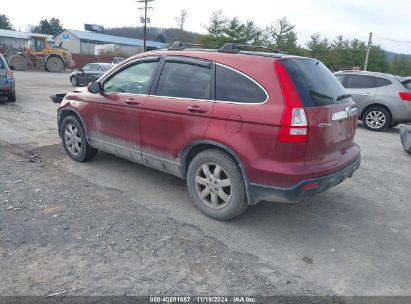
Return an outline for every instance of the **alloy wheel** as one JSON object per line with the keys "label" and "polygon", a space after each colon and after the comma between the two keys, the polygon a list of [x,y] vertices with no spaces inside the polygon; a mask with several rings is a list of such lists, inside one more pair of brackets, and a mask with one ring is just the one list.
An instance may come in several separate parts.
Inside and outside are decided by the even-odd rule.
{"label": "alloy wheel", "polygon": [[386,121],[386,117],[384,113],[380,111],[376,110],[369,112],[366,117],[366,123],[370,128],[375,129],[379,129],[383,127],[385,125]]}
{"label": "alloy wheel", "polygon": [[76,156],[82,152],[82,144],[81,135],[79,130],[74,124],[70,123],[66,125],[64,132],[64,141],[66,146],[72,155]]}
{"label": "alloy wheel", "polygon": [[211,208],[216,209],[220,209],[226,207],[230,202],[232,195],[233,190],[231,181],[226,172],[220,165],[213,163],[206,163],[201,166],[197,171],[195,177],[195,187],[197,194],[204,204]]}

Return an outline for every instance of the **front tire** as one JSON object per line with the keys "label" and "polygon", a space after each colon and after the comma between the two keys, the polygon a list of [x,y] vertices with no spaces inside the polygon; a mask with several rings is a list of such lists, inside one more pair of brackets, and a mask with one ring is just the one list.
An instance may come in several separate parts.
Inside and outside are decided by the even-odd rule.
{"label": "front tire", "polygon": [[60,58],[56,57],[53,56],[53,57],[48,58],[46,62],[46,70],[49,72],[63,72],[64,70],[64,64],[62,60]]}
{"label": "front tire", "polygon": [[192,198],[195,205],[203,213],[212,218],[219,220],[228,220],[238,216],[246,210],[248,206],[244,182],[241,171],[238,165],[230,156],[223,152],[218,150],[207,150],[196,155],[189,165],[187,176],[187,185],[189,193]]}
{"label": "front tire", "polygon": [[369,130],[373,131],[377,131],[377,132],[386,130],[391,124],[391,115],[389,111],[384,108],[376,106],[377,107],[372,107],[366,110],[366,111],[363,116],[363,123],[365,127]]}
{"label": "front tire", "polygon": [[92,160],[97,154],[97,150],[88,144],[86,137],[85,132],[82,125],[76,117],[72,116],[67,116],[63,121],[61,127],[61,136],[64,148],[69,157],[76,161],[80,162],[84,162]]}
{"label": "front tire", "polygon": [[79,86],[78,80],[76,76],[71,76],[70,81],[73,87],[74,86]]}

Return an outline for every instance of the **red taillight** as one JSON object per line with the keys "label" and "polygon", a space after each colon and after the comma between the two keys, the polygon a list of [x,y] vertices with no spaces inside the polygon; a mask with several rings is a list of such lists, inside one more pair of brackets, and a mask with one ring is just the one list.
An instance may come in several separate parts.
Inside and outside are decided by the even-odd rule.
{"label": "red taillight", "polygon": [[299,95],[291,79],[283,65],[278,60],[275,64],[275,68],[282,90],[285,102],[285,107],[281,126],[278,137],[278,140],[284,142],[307,142],[308,126],[307,118]]}
{"label": "red taillight", "polygon": [[402,100],[409,101],[411,101],[411,92],[400,92],[399,94]]}

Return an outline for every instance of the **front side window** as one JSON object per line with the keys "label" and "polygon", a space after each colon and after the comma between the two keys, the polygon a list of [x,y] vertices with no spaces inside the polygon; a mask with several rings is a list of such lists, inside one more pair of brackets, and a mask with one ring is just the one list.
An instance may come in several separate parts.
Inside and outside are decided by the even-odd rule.
{"label": "front side window", "polygon": [[218,65],[217,64],[216,71],[216,100],[223,101],[246,103],[259,103],[263,102],[267,99],[267,95],[263,89],[255,82],[251,80],[251,79],[240,73],[231,69]]}
{"label": "front side window", "polygon": [[206,67],[180,62],[166,62],[162,71],[155,95],[162,96],[197,99],[211,99],[211,84],[212,78],[211,69]]}
{"label": "front side window", "polygon": [[109,93],[118,93],[141,94],[148,94],[150,87],[151,81],[157,66],[159,62],[143,62],[127,67],[104,82],[103,88],[104,92]]}
{"label": "front side window", "polygon": [[376,84],[375,77],[371,76],[355,75],[351,75],[348,80],[347,83],[347,88],[357,89],[374,88],[376,87]]}
{"label": "front side window", "polygon": [[45,43],[44,40],[36,39],[35,42],[35,50],[38,52],[42,51],[45,47]]}

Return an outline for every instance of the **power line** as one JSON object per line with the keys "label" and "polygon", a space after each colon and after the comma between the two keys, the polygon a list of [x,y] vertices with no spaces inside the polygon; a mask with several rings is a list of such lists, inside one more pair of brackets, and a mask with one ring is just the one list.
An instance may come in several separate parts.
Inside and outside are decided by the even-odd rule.
{"label": "power line", "polygon": [[382,37],[374,34],[374,38],[375,37],[385,40],[399,43],[407,43],[411,44],[411,41],[398,40]]}

